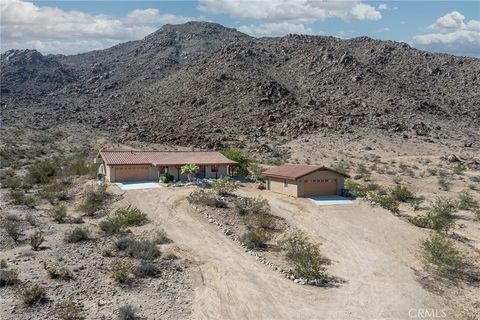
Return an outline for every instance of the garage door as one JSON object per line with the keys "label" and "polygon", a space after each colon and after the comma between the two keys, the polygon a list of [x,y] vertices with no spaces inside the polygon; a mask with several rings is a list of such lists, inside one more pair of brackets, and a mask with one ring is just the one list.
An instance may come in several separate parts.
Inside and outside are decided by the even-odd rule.
{"label": "garage door", "polygon": [[149,174],[149,166],[124,166],[120,167],[116,167],[115,170],[115,180],[120,182],[121,181],[144,181],[148,180]]}
{"label": "garage door", "polygon": [[321,179],[319,180],[304,180],[304,196],[325,195],[337,195],[337,179]]}

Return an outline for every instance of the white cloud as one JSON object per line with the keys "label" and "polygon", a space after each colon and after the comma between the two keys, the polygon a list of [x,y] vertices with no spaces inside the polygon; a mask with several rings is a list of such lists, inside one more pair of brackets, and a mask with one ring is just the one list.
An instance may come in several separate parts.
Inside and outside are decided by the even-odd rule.
{"label": "white cloud", "polygon": [[2,40],[2,51],[12,48],[25,48],[36,49],[44,53],[60,53],[69,54],[87,51],[95,49],[102,49],[127,40],[139,39],[156,30],[158,25],[166,23],[182,23],[192,18],[161,13],[156,9],[134,10],[126,17],[122,19],[113,18],[105,15],[92,15],[79,11],[67,11],[54,7],[40,7],[32,3],[19,0],[0,0],[1,22],[0,32]]}
{"label": "white cloud", "polygon": [[381,4],[378,6],[378,10],[388,10],[389,8],[390,7],[386,4]]}
{"label": "white cloud", "polygon": [[257,25],[244,25],[238,28],[238,30],[247,34],[258,37],[265,36],[282,36],[288,34],[313,34],[312,28],[306,27],[302,24],[297,24],[286,22],[282,22],[280,23],[268,23]]}
{"label": "white cloud", "polygon": [[414,36],[413,39],[413,45],[418,48],[431,51],[444,52],[460,55],[480,56],[480,21],[474,20],[465,21],[465,17],[457,11],[453,11],[437,19],[435,23],[431,24],[427,29],[435,32]]}
{"label": "white cloud", "polygon": [[377,20],[381,19],[381,13],[371,6],[360,2],[359,0],[346,0],[342,1],[334,0],[325,0],[321,1],[315,0],[200,0],[198,8],[202,11],[210,13],[224,13],[242,19],[249,19],[262,20],[268,22],[309,22],[336,17],[346,20]]}

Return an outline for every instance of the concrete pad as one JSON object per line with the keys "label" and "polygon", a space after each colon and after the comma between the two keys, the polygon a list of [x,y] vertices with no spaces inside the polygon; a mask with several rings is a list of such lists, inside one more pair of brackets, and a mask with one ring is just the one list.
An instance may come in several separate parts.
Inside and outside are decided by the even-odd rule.
{"label": "concrete pad", "polygon": [[122,190],[134,190],[147,189],[160,188],[160,187],[159,183],[155,182],[147,181],[134,181],[130,182],[114,183]]}
{"label": "concrete pad", "polygon": [[332,196],[317,196],[307,197],[318,206],[335,205],[337,205],[350,204],[354,202],[351,199],[335,195],[330,195]]}

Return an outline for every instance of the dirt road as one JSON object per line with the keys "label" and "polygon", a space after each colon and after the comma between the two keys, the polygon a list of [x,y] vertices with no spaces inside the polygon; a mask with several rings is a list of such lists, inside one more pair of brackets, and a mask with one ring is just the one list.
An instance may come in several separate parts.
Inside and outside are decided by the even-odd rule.
{"label": "dirt road", "polygon": [[[274,213],[283,217],[306,233],[314,240],[323,243],[321,251],[334,262],[329,268],[331,274],[342,278],[347,282],[336,288],[321,288],[297,285],[285,279],[278,273],[265,268],[196,212],[190,208],[184,197],[192,190],[162,188],[158,189],[128,191],[125,195],[126,200],[149,214],[154,226],[164,228],[175,243],[186,251],[198,266],[193,315],[194,319],[408,319],[419,309],[445,309],[444,305],[440,298],[423,289],[417,281],[412,267],[419,267],[416,252],[419,242],[427,233],[404,222],[381,209],[359,202],[349,205],[317,207],[305,199],[295,199],[263,192],[263,196],[269,200]],[[256,190],[243,188],[238,192],[246,194],[260,193]],[[451,311],[447,311],[449,319],[453,318]]]}

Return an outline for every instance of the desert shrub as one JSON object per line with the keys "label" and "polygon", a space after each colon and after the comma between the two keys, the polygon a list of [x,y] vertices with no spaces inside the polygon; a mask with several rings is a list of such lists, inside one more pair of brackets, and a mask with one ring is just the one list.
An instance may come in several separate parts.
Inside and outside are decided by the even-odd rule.
{"label": "desert shrub", "polygon": [[394,200],[401,202],[408,202],[413,199],[415,199],[415,195],[409,190],[405,187],[399,186],[397,186],[390,190],[390,194]]}
{"label": "desert shrub", "polygon": [[122,251],[127,249],[135,240],[132,237],[126,236],[118,238],[115,242],[115,246],[118,250]]}
{"label": "desert shrub", "polygon": [[64,238],[65,242],[70,243],[75,243],[88,240],[89,238],[89,231],[87,228],[77,227],[66,232]]}
{"label": "desert shrub", "polygon": [[25,219],[30,225],[35,227],[35,225],[36,227],[39,223],[35,216],[30,212],[25,215]]}
{"label": "desert shrub", "polygon": [[476,219],[476,220],[480,221],[480,208],[476,208],[472,210],[473,213]]}
{"label": "desert shrub", "polygon": [[137,266],[135,268],[134,273],[137,277],[142,278],[148,277],[153,278],[157,277],[161,275],[161,271],[159,267],[151,262],[147,261],[141,260]]}
{"label": "desert shrub", "polygon": [[0,261],[0,269],[6,269],[8,266],[7,262],[3,257]]}
{"label": "desert shrub", "polygon": [[13,286],[19,283],[18,276],[18,271],[14,269],[8,270],[4,268],[3,268],[1,269],[0,270],[0,287],[9,286]]}
{"label": "desert shrub", "polygon": [[470,179],[469,180],[476,183],[480,183],[480,176],[472,176],[468,178]]}
{"label": "desert shrub", "polygon": [[12,176],[8,176],[0,178],[0,183],[2,188],[19,189],[22,185],[22,181],[20,178]]}
{"label": "desert shrub", "polygon": [[349,174],[350,170],[350,166],[347,162],[342,160],[343,161],[338,162],[333,165],[333,169],[341,173],[345,174]]}
{"label": "desert shrub", "polygon": [[478,207],[479,205],[478,201],[475,200],[469,193],[465,192],[459,194],[458,201],[458,208],[462,210],[471,210]]}
{"label": "desert shrub", "polygon": [[269,239],[269,238],[266,233],[262,230],[256,229],[251,229],[243,234],[240,238],[240,241],[249,249],[256,249],[254,250],[262,249],[266,247],[266,243]]}
{"label": "desert shrub", "polygon": [[134,258],[145,260],[152,260],[159,256],[160,252],[156,245],[156,243],[150,240],[135,240],[130,243],[126,249],[126,253],[130,256]]}
{"label": "desert shrub", "polygon": [[124,283],[128,281],[134,269],[134,267],[132,263],[126,259],[117,258],[109,265],[109,270],[112,276],[115,280],[116,281],[120,283]]}
{"label": "desert shrub", "polygon": [[423,256],[425,262],[431,264],[440,275],[454,278],[465,274],[472,266],[465,255],[457,249],[453,242],[441,234],[436,234],[422,242]]}
{"label": "desert shrub", "polygon": [[438,179],[438,183],[441,190],[446,191],[448,191],[450,189],[451,183],[444,177],[439,177]]}
{"label": "desert shrub", "polygon": [[67,216],[67,211],[65,206],[61,205],[54,205],[48,212],[48,213],[52,218],[55,222],[59,223],[63,223],[65,220]]}
{"label": "desert shrub", "polygon": [[454,219],[453,214],[456,209],[456,203],[452,200],[441,198],[437,198],[431,205],[429,209],[426,214],[410,218],[409,221],[415,225],[424,228],[428,228],[439,231],[448,231],[454,223]]}
{"label": "desert shrub", "polygon": [[201,205],[220,208],[224,208],[228,206],[227,205],[226,202],[220,199],[214,194],[210,192],[208,192],[204,190],[196,190],[192,192],[187,196],[187,200],[192,204],[197,205]]}
{"label": "desert shrub", "polygon": [[64,201],[69,199],[68,188],[69,190],[72,181],[66,180],[59,180],[55,179],[41,188],[36,193],[37,197],[44,199],[48,201],[52,204],[56,204],[59,201]]}
{"label": "desert shrub", "polygon": [[251,197],[243,197],[234,201],[236,210],[239,215],[256,214],[270,214],[271,211],[270,206],[267,200],[260,197],[255,198]]}
{"label": "desert shrub", "polygon": [[84,312],[82,307],[74,301],[73,297],[69,297],[68,299],[63,302],[60,309],[57,314],[59,319],[64,320],[82,320],[86,319]]}
{"label": "desert shrub", "polygon": [[318,246],[311,243],[305,235],[298,233],[284,239],[279,242],[279,246],[285,253],[286,258],[293,264],[294,269],[294,273],[298,276],[310,279],[320,279],[325,277],[325,266],[328,262],[320,253]]}
{"label": "desert shrub", "polygon": [[66,267],[48,266],[44,263],[44,267],[48,274],[51,279],[56,279],[69,280],[73,278],[73,275],[71,271],[67,268]]}
{"label": "desert shrub", "polygon": [[99,223],[99,227],[104,233],[106,236],[115,235],[120,233],[123,231],[124,225],[119,221],[121,220],[113,218],[109,218],[104,220],[103,220]]}
{"label": "desert shrub", "polygon": [[36,303],[41,302],[46,299],[46,290],[38,284],[35,284],[31,286],[24,289],[21,293],[23,302],[27,305],[30,306]]}
{"label": "desert shrub", "polygon": [[137,315],[137,310],[131,305],[127,305],[120,307],[118,310],[118,319],[121,320],[137,320],[141,318]]}
{"label": "desert shrub", "polygon": [[152,240],[154,243],[161,245],[161,244],[165,244],[171,242],[171,241],[168,237],[167,232],[166,234],[165,230],[161,229],[162,230],[157,231],[153,237]]}
{"label": "desert shrub", "polygon": [[64,171],[65,175],[70,176],[87,176],[91,179],[95,179],[97,172],[97,166],[94,164],[85,162],[83,158],[79,157],[64,160]]}
{"label": "desert shrub", "polygon": [[231,167],[232,175],[237,176],[247,176],[249,173],[249,167],[253,161],[249,156],[242,151],[238,149],[232,148],[228,148],[221,151],[222,154],[229,159],[237,162],[237,164]]}
{"label": "desert shrub", "polygon": [[162,259],[165,260],[174,260],[178,258],[176,254],[175,253],[171,251],[168,251],[162,254]]}
{"label": "desert shrub", "polygon": [[24,191],[20,190],[10,190],[8,194],[9,197],[13,204],[20,205],[25,205],[30,207],[34,206],[36,201],[34,197],[30,195],[26,195]]}
{"label": "desert shrub", "polygon": [[29,183],[36,184],[43,184],[47,183],[56,175],[58,167],[52,160],[44,160],[34,164],[29,167],[27,172],[26,179]]}
{"label": "desert shrub", "polygon": [[130,206],[126,207],[128,208],[118,209],[115,211],[114,218],[119,220],[120,224],[124,225],[125,226],[137,226],[142,224],[146,221],[148,220],[146,214],[139,209],[137,208],[133,208]]}
{"label": "desert shrub", "polygon": [[21,225],[18,221],[10,220],[6,220],[4,223],[4,227],[8,235],[16,242],[17,242],[21,235],[23,230]]}
{"label": "desert shrub", "polygon": [[43,234],[40,230],[36,230],[29,238],[29,243],[34,251],[36,251],[40,248],[41,244],[45,241],[45,237],[44,239]]}
{"label": "desert shrub", "polygon": [[465,166],[461,165],[458,165],[453,168],[453,173],[458,175],[462,175],[465,170],[466,170]]}
{"label": "desert shrub", "polygon": [[94,214],[101,209],[102,209],[106,201],[111,198],[111,194],[106,191],[106,186],[102,185],[95,189],[88,190],[85,198],[83,203],[80,208],[86,215],[90,216]]}
{"label": "desert shrub", "polygon": [[356,173],[363,179],[367,181],[370,179],[371,173],[369,169],[364,165],[362,164],[358,164],[356,169]]}
{"label": "desert shrub", "polygon": [[212,182],[212,187],[215,192],[219,195],[223,195],[222,196],[231,194],[238,189],[238,184],[234,180],[222,178],[221,179],[217,179]]}
{"label": "desert shrub", "polygon": [[397,214],[400,212],[399,209],[399,205],[398,201],[391,196],[389,195],[381,195],[373,194],[371,198],[372,200],[385,209]]}
{"label": "desert shrub", "polygon": [[252,161],[248,167],[248,169],[249,173],[248,178],[254,181],[258,181],[265,182],[266,180],[264,176],[263,177],[263,173],[266,169],[262,167],[257,163]]}
{"label": "desert shrub", "polygon": [[347,189],[354,195],[360,197],[364,197],[366,196],[368,191],[366,187],[358,183],[351,180],[347,180],[345,184],[346,189]]}
{"label": "desert shrub", "polygon": [[161,176],[160,177],[160,182],[165,183],[169,183],[173,181],[174,180],[174,176],[170,174],[167,172]]}

